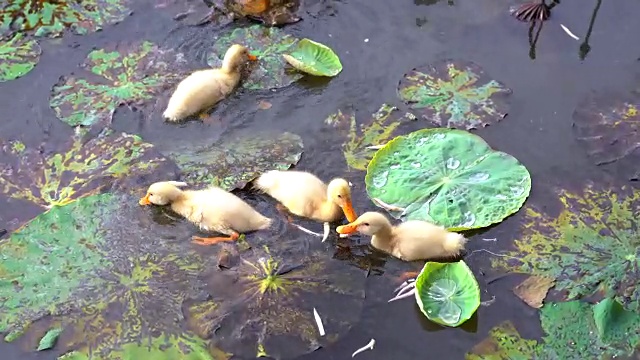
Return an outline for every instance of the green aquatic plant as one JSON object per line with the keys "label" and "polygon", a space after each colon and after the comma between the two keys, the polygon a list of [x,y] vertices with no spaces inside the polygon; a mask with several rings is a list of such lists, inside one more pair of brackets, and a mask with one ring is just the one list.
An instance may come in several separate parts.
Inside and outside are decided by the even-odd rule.
{"label": "green aquatic plant", "polygon": [[4,0],[4,4],[0,8],[0,36],[5,35],[15,30],[32,33],[36,36],[45,36],[54,37],[61,36],[66,29],[70,29],[75,34],[82,35],[99,30],[105,25],[118,23],[132,13],[128,8],[129,0],[85,0],[81,1],[65,0]]}
{"label": "green aquatic plant", "polygon": [[286,61],[292,66],[298,70],[312,75],[321,76],[328,76],[330,77],[338,75],[342,70],[342,65],[339,58],[332,49],[323,44],[305,38],[300,40],[289,54],[282,54]]}
{"label": "green aquatic plant", "polygon": [[[286,240],[274,239],[268,247],[255,247],[240,254],[239,264],[232,273],[216,273],[214,283],[210,285],[211,300],[188,305],[187,315],[191,330],[203,338],[209,338],[215,333],[216,344],[242,358],[252,358],[257,355],[266,356],[276,359],[296,357],[336,341],[340,335],[345,333],[359,318],[364,298],[364,284],[362,275],[359,270],[343,262],[332,259],[330,255],[321,251],[308,254],[300,248],[287,248]],[[314,308],[319,314],[326,330],[326,336],[320,335],[314,316]]]}
{"label": "green aquatic plant", "polygon": [[243,28],[237,28],[232,31],[221,36],[216,42],[207,58],[208,64],[213,67],[219,67],[228,48],[233,44],[237,43],[242,44],[248,48],[251,54],[256,55],[258,59],[250,75],[243,83],[244,88],[255,90],[275,89],[287,86],[301,78],[302,74],[294,70],[286,70],[286,62],[282,55],[288,52],[297,43],[298,39],[275,27],[265,27],[258,24]]}
{"label": "green aquatic plant", "polygon": [[191,185],[215,185],[230,191],[234,189],[241,188],[264,172],[270,170],[285,170],[298,162],[303,151],[302,139],[297,135],[290,133],[275,134],[264,133],[256,135],[234,137],[232,141],[225,141],[202,146],[187,145],[174,147],[162,151],[170,158],[174,159],[182,171],[183,179]]}
{"label": "green aquatic plant", "polygon": [[637,146],[640,132],[640,93],[625,95],[614,93],[590,93],[576,108],[573,115],[574,124],[573,125],[574,135],[586,150],[589,157],[596,165],[616,164],[620,172],[630,180],[640,180],[640,151]]}
{"label": "green aquatic plant", "polygon": [[488,125],[503,119],[507,114],[508,105],[507,100],[512,91],[496,80],[490,80],[482,68],[472,62],[445,60],[440,62],[420,68],[413,69],[401,80],[398,89],[399,97],[404,101],[411,104],[412,108],[421,110],[425,119],[440,127],[450,127],[470,130]]}
{"label": "green aquatic plant", "polygon": [[421,311],[428,319],[441,325],[456,327],[467,321],[476,311],[480,304],[480,291],[477,281],[468,266],[462,260],[454,263],[447,263],[427,262],[417,278],[415,284],[416,288],[415,297]]}
{"label": "green aquatic plant", "polygon": [[[92,51],[81,67],[90,73],[88,78],[72,76],[63,77],[53,88],[50,100],[50,105],[60,120],[72,126],[83,125],[88,126],[98,123],[109,124],[116,109],[122,105],[142,105],[151,101],[160,93],[179,81],[184,74],[186,62],[182,55],[171,50],[165,50],[150,42],[128,43]],[[87,79],[98,76],[99,81],[94,82]]]}
{"label": "green aquatic plant", "polygon": [[37,41],[27,38],[21,34],[14,35],[3,39],[0,35],[0,82],[13,80],[23,76],[30,72],[36,66],[40,59],[41,49]]}
{"label": "green aquatic plant", "polygon": [[339,110],[325,119],[325,123],[338,129],[346,139],[342,147],[342,149],[347,165],[352,168],[359,170],[365,170],[375,151],[369,147],[384,144],[394,135],[399,125],[414,120],[415,116],[409,113],[401,114],[396,107],[384,103],[375,113],[371,115],[371,118],[361,122],[359,128],[357,125],[356,115],[354,109],[344,110]]}
{"label": "green aquatic plant", "polygon": [[156,151],[152,145],[144,142],[138,136],[125,134],[113,134],[107,130],[95,137],[74,137],[68,146],[53,154],[45,153],[37,149],[27,148],[22,142],[16,141],[1,142],[0,154],[2,161],[0,165],[0,188],[2,192],[13,198],[25,200],[45,207],[60,206],[67,204],[81,197],[98,193],[104,188],[112,185],[113,180],[133,175],[151,174],[162,165],[170,165],[169,161]]}
{"label": "green aquatic plant", "polygon": [[488,337],[473,347],[471,351],[465,355],[465,360],[528,360],[535,359],[539,349],[537,340],[530,340],[522,338],[513,324],[509,321],[505,321],[490,330]]}
{"label": "green aquatic plant", "polygon": [[448,129],[423,129],[391,140],[375,154],[368,166],[365,180],[367,193],[377,205],[386,209],[393,217],[405,220],[425,220],[456,231],[486,227],[500,221],[519,210],[528,196],[531,188],[531,179],[526,167],[509,154],[493,150],[482,138],[462,130]]}
{"label": "green aquatic plant", "polygon": [[637,235],[638,227],[637,214],[640,203],[640,193],[629,186],[610,188],[590,184],[580,191],[574,192],[561,189],[557,191],[561,206],[560,214],[550,213],[536,206],[531,206],[526,209],[522,236],[514,241],[515,249],[506,253],[504,257],[492,258],[492,265],[497,268],[540,275],[556,279],[555,290],[566,291],[568,300],[591,296],[602,289],[613,289],[617,300],[629,308],[640,310],[640,288],[637,284],[640,277],[638,251],[640,247],[640,239]]}

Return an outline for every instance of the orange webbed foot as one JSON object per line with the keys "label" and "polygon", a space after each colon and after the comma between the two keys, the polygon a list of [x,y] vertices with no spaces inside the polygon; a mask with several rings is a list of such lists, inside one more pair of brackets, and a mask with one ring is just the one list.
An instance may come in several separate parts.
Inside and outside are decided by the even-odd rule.
{"label": "orange webbed foot", "polygon": [[398,276],[398,282],[404,282],[410,279],[416,278],[419,274],[419,272],[415,271],[407,271],[409,272],[404,272]]}
{"label": "orange webbed foot", "polygon": [[294,220],[290,214],[287,208],[283,205],[279,203],[277,204],[276,205],[276,210],[285,216],[285,217],[289,223],[293,223]]}
{"label": "orange webbed foot", "polygon": [[210,237],[204,238],[206,237],[193,236],[192,238],[192,242],[193,242],[200,245],[213,245],[222,242],[226,242],[235,241],[241,236],[237,233],[233,233],[231,236],[227,237]]}

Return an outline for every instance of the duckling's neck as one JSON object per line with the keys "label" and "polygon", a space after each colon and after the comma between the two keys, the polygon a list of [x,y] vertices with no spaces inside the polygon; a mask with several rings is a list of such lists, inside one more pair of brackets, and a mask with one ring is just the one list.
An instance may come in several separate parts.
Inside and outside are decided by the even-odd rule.
{"label": "duckling's neck", "polygon": [[374,247],[390,254],[395,246],[394,241],[393,230],[392,226],[388,225],[390,226],[385,226],[381,227],[377,233],[372,236],[371,242]]}
{"label": "duckling's neck", "polygon": [[336,204],[327,198],[321,205],[320,210],[320,217],[326,221],[334,221],[339,219],[343,213],[341,208]]}
{"label": "duckling's neck", "polygon": [[170,205],[172,210],[178,214],[184,217],[189,217],[192,211],[192,207],[185,201],[186,197],[183,191],[176,194],[172,198]]}
{"label": "duckling's neck", "polygon": [[239,73],[239,70],[240,66],[237,61],[233,58],[231,57],[225,57],[223,61],[223,63],[221,67],[221,71],[227,74],[235,74]]}

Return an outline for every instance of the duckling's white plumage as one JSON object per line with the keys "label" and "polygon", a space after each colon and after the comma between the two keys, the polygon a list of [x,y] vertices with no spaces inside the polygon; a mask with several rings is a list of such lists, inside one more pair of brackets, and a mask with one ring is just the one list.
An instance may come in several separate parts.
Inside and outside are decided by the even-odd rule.
{"label": "duckling's white plumage", "polygon": [[208,69],[196,71],[180,82],[171,97],[167,107],[162,116],[171,122],[176,122],[205,110],[209,109],[228,96],[236,89],[241,79],[241,72],[242,68],[247,61],[257,59],[252,55],[250,55],[247,48],[238,44],[234,44],[226,51],[222,67],[217,69]]}

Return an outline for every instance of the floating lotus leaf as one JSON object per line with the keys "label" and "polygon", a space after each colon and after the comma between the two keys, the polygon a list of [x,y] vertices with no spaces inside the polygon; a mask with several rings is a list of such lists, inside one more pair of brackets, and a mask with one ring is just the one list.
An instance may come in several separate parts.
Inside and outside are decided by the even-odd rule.
{"label": "floating lotus leaf", "polygon": [[247,46],[252,54],[257,56],[258,60],[253,68],[250,75],[243,83],[244,88],[256,90],[280,88],[289,85],[304,76],[293,69],[286,69],[286,62],[282,55],[290,50],[296,43],[298,39],[275,27],[266,28],[260,25],[254,25],[246,28],[237,28],[219,38],[214,45],[212,53],[208,55],[207,62],[214,67],[219,67],[227,50],[232,44],[237,43]]}
{"label": "floating lotus leaf", "polygon": [[149,144],[144,142],[137,136],[125,134],[111,134],[108,130],[95,137],[74,137],[70,144],[57,154],[44,153],[37,149],[26,148],[24,144],[18,141],[0,142],[0,188],[2,192],[13,198],[26,200],[45,207],[65,205],[81,197],[97,193],[104,189],[112,186],[114,180],[134,175],[141,176],[153,174],[158,170],[174,166]]}
{"label": "floating lotus leaf", "polygon": [[506,321],[491,329],[488,337],[476,345],[465,357],[466,360],[528,360],[535,359],[538,349],[538,343],[534,340],[523,339],[510,321]]}
{"label": "floating lotus leaf", "polygon": [[543,302],[550,288],[554,287],[555,280],[547,277],[532,275],[514,288],[513,289],[514,294],[522,300],[528,305],[534,308],[540,308],[543,306]]}
{"label": "floating lotus leaf", "polygon": [[[165,50],[150,42],[130,43],[92,51],[81,66],[90,73],[88,78],[69,76],[64,77],[53,87],[50,104],[59,119],[72,126],[83,125],[92,125],[98,123],[108,124],[111,120],[114,112],[120,105],[141,105],[152,101],[160,93],[180,80],[184,74],[186,63],[182,55],[171,50]],[[94,82],[89,79],[97,76],[100,81]]]}
{"label": "floating lotus leaf", "polygon": [[61,328],[52,328],[43,336],[38,345],[37,350],[38,351],[46,350],[54,347],[57,340],[61,333],[63,329]]}
{"label": "floating lotus leaf", "polygon": [[184,145],[163,151],[167,156],[175,160],[182,172],[183,180],[192,185],[215,185],[230,191],[234,189],[241,188],[264,172],[272,169],[285,170],[298,162],[303,151],[302,139],[297,135],[289,133],[275,134],[261,133],[263,134],[229,138],[221,143],[215,143],[203,146]]}
{"label": "floating lotus leaf", "polygon": [[592,93],[580,103],[573,114],[574,124],[574,133],[579,142],[586,148],[588,155],[596,165],[616,163],[623,174],[631,180],[640,180],[640,149],[637,145],[640,141],[640,95],[636,93],[623,96],[616,94],[596,94]]}
{"label": "floating lotus leaf", "polygon": [[473,274],[463,260],[453,263],[447,263],[427,262],[417,278],[415,297],[421,311],[428,319],[441,325],[456,327],[470,319],[480,305],[480,290],[477,282]]}
{"label": "floating lotus leaf", "polygon": [[[82,198],[65,206],[55,207],[31,221],[0,245],[0,332],[8,332],[12,340],[41,325],[49,328],[52,322],[64,329],[64,340],[55,347],[63,351],[75,350],[69,358],[82,359],[91,354],[91,359],[113,359],[118,354],[126,358],[139,359],[148,358],[169,360],[178,358],[207,359],[204,343],[185,330],[182,306],[185,299],[200,298],[206,294],[197,278],[204,267],[204,259],[194,252],[186,229],[156,225],[148,216],[149,212],[139,207],[137,203],[138,196],[111,194],[102,194]],[[166,351],[164,356],[147,357],[143,354],[159,354]],[[190,354],[179,358],[174,354]]]}
{"label": "floating lotus leaf", "polygon": [[[285,247],[283,239],[270,239],[270,248],[257,246],[240,254],[239,264],[231,271],[217,272],[212,276],[217,280],[210,287],[211,301],[190,304],[187,311],[192,330],[203,338],[213,337],[216,344],[240,358],[247,359],[261,355],[276,359],[293,358],[334,342],[359,319],[364,298],[364,279],[360,270],[344,262],[335,260],[323,250],[306,252],[301,245]],[[314,307],[322,320],[327,335],[320,336],[313,313]],[[298,239],[297,245],[308,241]]]}
{"label": "floating lotus leaf", "polygon": [[289,54],[282,55],[289,64],[298,70],[312,75],[321,76],[337,76],[342,70],[342,65],[339,58],[332,49],[323,44],[310,40],[305,38],[299,41]]}
{"label": "floating lotus leaf", "polygon": [[461,61],[445,60],[432,65],[414,69],[407,74],[400,82],[398,90],[399,97],[404,101],[412,105],[412,109],[420,109],[423,113],[423,117],[438,126],[466,129],[473,129],[486,126],[499,121],[507,115],[508,106],[507,98],[511,94],[511,90],[496,80],[490,80],[481,67],[469,61]]}
{"label": "floating lotus leaf", "polygon": [[0,35],[0,82],[2,82],[16,79],[25,75],[33,69],[39,61],[41,53],[41,49],[37,42],[26,38],[21,34],[17,34],[9,38],[2,39]]}
{"label": "floating lotus leaf", "polygon": [[61,36],[68,27],[76,34],[81,35],[100,30],[105,25],[117,23],[125,19],[131,12],[127,7],[129,0],[85,0],[81,1],[67,0],[3,0],[4,4],[0,8],[0,36],[5,35],[13,30],[32,33],[36,36],[45,36],[54,37]]}
{"label": "floating lotus leaf", "polygon": [[531,188],[531,180],[529,172],[518,160],[508,154],[491,149],[483,139],[466,131],[450,129],[423,129],[392,140],[376,153],[368,166],[365,181],[368,194],[378,205],[386,209],[393,217],[405,220],[424,220],[444,226],[448,229],[458,231],[485,227],[498,222],[519,210],[528,196]]}
{"label": "floating lotus leaf", "polygon": [[581,191],[575,193],[559,189],[558,194],[562,207],[560,214],[548,213],[535,205],[526,209],[522,235],[514,241],[515,250],[507,252],[505,257],[492,258],[493,266],[499,268],[545,276],[556,279],[555,290],[568,292],[568,299],[575,299],[591,295],[602,289],[611,289],[616,292],[616,299],[631,308],[640,310],[640,297],[638,255],[640,240],[638,236],[638,209],[640,205],[640,192],[626,186],[611,188],[589,185]]}
{"label": "floating lotus leaf", "polygon": [[392,137],[399,125],[403,123],[415,120],[415,116],[409,113],[400,114],[397,108],[384,103],[378,111],[372,114],[371,118],[361,122],[358,129],[355,112],[353,109],[341,110],[329,116],[325,121],[325,123],[339,129],[347,138],[342,148],[348,166],[354,169],[361,170],[365,170],[375,151],[366,147],[384,144]]}

